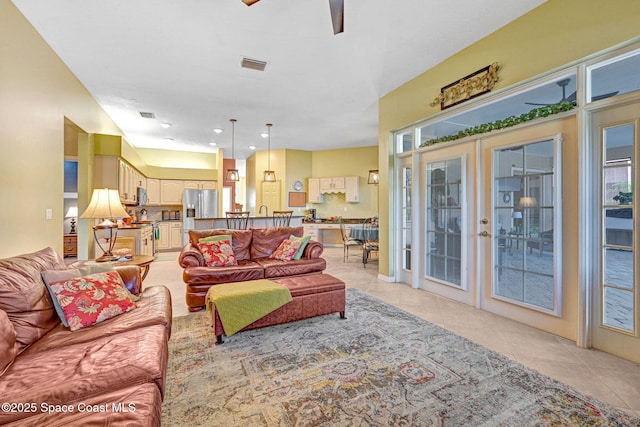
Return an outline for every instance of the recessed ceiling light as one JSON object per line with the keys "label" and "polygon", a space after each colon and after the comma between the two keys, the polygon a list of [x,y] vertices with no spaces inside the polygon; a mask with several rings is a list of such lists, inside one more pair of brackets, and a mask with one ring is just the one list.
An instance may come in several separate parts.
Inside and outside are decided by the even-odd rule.
{"label": "recessed ceiling light", "polygon": [[218,144],[215,142],[210,142],[209,145],[211,146],[215,146]]}
{"label": "recessed ceiling light", "polygon": [[263,138],[267,138],[269,136],[267,132],[265,131],[264,131],[259,135]]}
{"label": "recessed ceiling light", "polygon": [[252,145],[250,146],[249,147],[250,150],[255,150],[256,148],[256,146]]}
{"label": "recessed ceiling light", "polygon": [[214,128],[213,131],[217,134],[219,134],[223,132],[223,129],[219,128]]}
{"label": "recessed ceiling light", "polygon": [[167,122],[162,122],[161,121],[160,126],[164,128],[168,128],[172,126],[172,124]]}

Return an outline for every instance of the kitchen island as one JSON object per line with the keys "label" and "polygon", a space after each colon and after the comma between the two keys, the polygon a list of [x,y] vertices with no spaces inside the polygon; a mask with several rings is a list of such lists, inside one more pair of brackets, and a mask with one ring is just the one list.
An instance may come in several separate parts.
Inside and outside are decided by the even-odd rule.
{"label": "kitchen island", "polygon": [[[203,230],[217,228],[227,228],[227,222],[226,218],[194,218],[194,229],[199,230]],[[273,227],[274,216],[250,216],[248,222],[247,228],[262,228]],[[290,226],[297,227],[302,225],[303,216],[291,216]]]}

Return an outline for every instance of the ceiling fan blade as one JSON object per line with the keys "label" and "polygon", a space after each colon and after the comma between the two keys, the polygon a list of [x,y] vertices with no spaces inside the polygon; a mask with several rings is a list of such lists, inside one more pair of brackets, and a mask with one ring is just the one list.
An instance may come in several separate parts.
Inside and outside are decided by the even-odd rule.
{"label": "ceiling fan blade", "polygon": [[245,3],[248,6],[250,6],[256,3],[261,0],[242,0],[244,4]]}
{"label": "ceiling fan blade", "polygon": [[344,32],[344,0],[329,0],[330,11],[333,27],[334,35]]}
{"label": "ceiling fan blade", "polygon": [[617,95],[620,92],[618,91],[608,93],[594,96],[592,96],[592,101],[595,101],[603,99]]}

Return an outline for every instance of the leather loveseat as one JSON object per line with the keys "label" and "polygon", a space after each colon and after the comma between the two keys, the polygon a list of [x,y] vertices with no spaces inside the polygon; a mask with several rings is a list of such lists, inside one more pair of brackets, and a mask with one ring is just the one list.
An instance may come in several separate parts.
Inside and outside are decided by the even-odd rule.
{"label": "leather loveseat", "polygon": [[161,421],[161,408],[168,357],[168,341],[171,329],[171,299],[167,288],[160,286],[148,287],[141,292],[140,268],[136,266],[123,266],[115,268],[131,293],[139,295],[136,308],[96,324],[73,332],[62,324],[55,310],[51,296],[41,277],[42,270],[67,270],[64,260],[50,247],[37,252],[0,260],[0,399],[2,406],[0,413],[0,425],[50,426],[55,425],[116,425],[159,426]]}
{"label": "leather loveseat", "polygon": [[[273,227],[244,230],[215,229],[205,230],[193,230],[189,231],[190,242],[182,249],[178,259],[179,264],[184,268],[183,279],[186,285],[186,302],[190,311],[198,311],[205,308],[205,298],[210,287],[217,284],[262,279],[267,279],[320,273],[326,269],[326,261],[320,257],[323,251],[323,245],[316,241],[309,241],[300,260],[285,261],[268,258],[282,242],[292,236],[303,237],[304,227]],[[232,248],[238,265],[219,267],[206,266],[205,260],[197,245],[200,239],[212,236],[231,234]]]}

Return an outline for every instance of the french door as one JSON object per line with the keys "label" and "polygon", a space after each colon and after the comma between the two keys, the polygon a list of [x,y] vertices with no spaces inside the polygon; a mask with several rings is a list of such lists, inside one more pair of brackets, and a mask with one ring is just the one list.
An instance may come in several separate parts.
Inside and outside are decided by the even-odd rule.
{"label": "french door", "polygon": [[596,159],[599,181],[597,189],[598,210],[594,213],[599,230],[598,243],[594,252],[596,275],[593,292],[592,321],[593,328],[591,334],[593,347],[635,362],[640,362],[640,307],[638,235],[635,231],[639,225],[635,209],[637,202],[634,197],[634,191],[640,183],[637,169],[640,146],[640,102],[629,106],[618,107],[595,113],[592,122],[594,151],[598,153]]}

